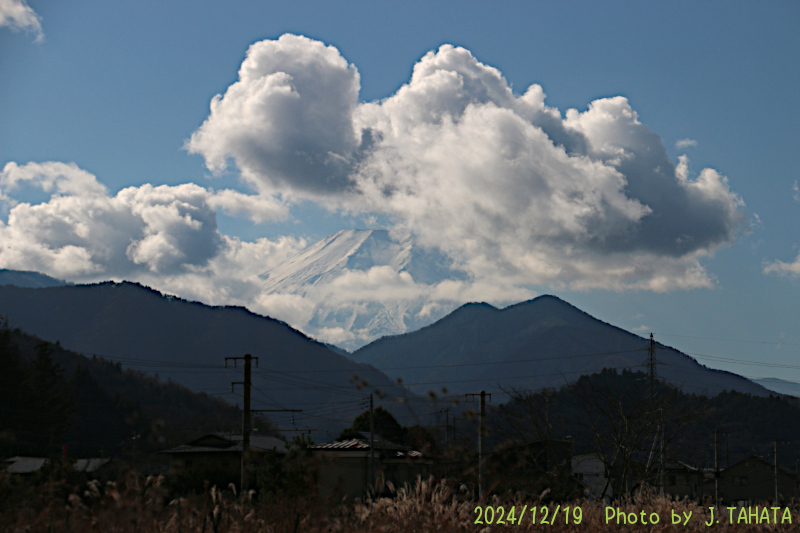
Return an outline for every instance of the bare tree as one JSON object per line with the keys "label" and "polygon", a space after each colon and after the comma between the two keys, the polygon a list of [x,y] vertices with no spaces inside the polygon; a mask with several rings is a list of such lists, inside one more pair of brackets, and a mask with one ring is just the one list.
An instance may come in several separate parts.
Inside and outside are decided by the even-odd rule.
{"label": "bare tree", "polygon": [[574,422],[585,430],[609,473],[605,493],[614,476],[620,489],[630,490],[633,486],[644,484],[663,485],[663,470],[659,473],[667,461],[675,458],[682,431],[686,426],[697,421],[699,417],[698,405],[690,399],[680,400],[681,393],[669,385],[660,384],[657,395],[650,395],[643,386],[615,387],[605,380],[581,379],[565,388],[576,415]]}
{"label": "bare tree", "polygon": [[648,389],[646,379],[637,378],[638,373],[606,371],[598,375],[585,376],[557,391],[552,389],[535,392],[523,389],[504,390],[513,400],[497,409],[499,421],[492,430],[499,439],[520,443],[571,437],[574,443],[595,453],[604,465],[607,475],[601,496],[610,495],[612,478],[617,491],[627,491],[641,484],[660,485],[663,481],[658,471],[669,461],[686,452],[682,440],[685,427],[699,419],[697,403],[671,386],[659,383],[654,394]]}
{"label": "bare tree", "polygon": [[516,442],[527,443],[542,440],[547,440],[553,437],[554,426],[558,423],[553,419],[555,407],[558,403],[558,392],[554,389],[546,389],[536,392],[523,388],[501,388],[502,391],[510,397],[511,401],[498,407],[496,412],[499,417],[499,421],[493,425],[493,431],[498,438]]}

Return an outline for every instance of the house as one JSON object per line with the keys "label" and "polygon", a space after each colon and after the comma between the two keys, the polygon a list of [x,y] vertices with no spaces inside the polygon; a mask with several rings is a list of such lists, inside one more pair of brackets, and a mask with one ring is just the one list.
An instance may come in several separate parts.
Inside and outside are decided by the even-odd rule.
{"label": "house", "polygon": [[645,463],[632,459],[626,463],[621,462],[611,465],[610,470],[611,481],[615,489],[615,495],[632,495],[638,492],[646,485],[654,486],[658,482],[653,478],[657,471],[654,466],[648,467]]}
{"label": "house", "polygon": [[[775,497],[775,468],[774,463],[762,457],[751,455],[751,456],[727,468],[721,472],[719,487],[720,497],[725,503],[744,502],[774,501]],[[794,498],[800,497],[800,476],[784,468],[779,466],[778,471],[778,483],[779,501],[787,502]]]}
{"label": "house", "polygon": [[372,454],[369,436],[359,433],[355,438],[323,444],[309,446],[317,463],[320,494],[338,499],[345,497],[361,498],[377,485],[379,493],[386,489],[380,484],[390,482],[396,487],[400,487],[407,483],[412,486],[418,477],[426,478],[430,476],[433,470],[433,463],[424,457],[421,452],[396,444],[374,435],[374,478],[377,484],[370,481],[370,458]]}
{"label": "house", "polygon": [[49,464],[49,460],[45,458],[35,457],[30,457],[16,456],[3,460],[3,465],[0,471],[16,474],[27,475],[35,473],[41,470],[45,465]]}
{"label": "house", "polygon": [[[0,466],[0,471],[13,474],[28,475],[38,472],[43,468],[50,463],[50,459],[38,457],[31,457],[15,456],[2,461],[2,466]],[[105,467],[112,461],[107,458],[87,458],[85,459],[75,459],[72,465],[73,469],[80,472],[93,473]]]}
{"label": "house", "polygon": [[688,498],[696,500],[700,500],[704,495],[704,473],[702,469],[701,469],[679,461],[667,463],[664,468],[664,476],[663,480],[665,493],[677,499]]}
{"label": "house", "polygon": [[610,481],[605,463],[600,455],[596,453],[587,453],[573,456],[571,460],[571,467],[573,476],[585,486],[587,498],[596,499],[612,498],[614,494],[613,487]]}
{"label": "house", "polygon": [[649,465],[639,461],[631,460],[626,467],[622,464],[614,465],[611,469],[611,476],[612,482],[617,489],[617,494],[633,494],[647,487],[656,491],[662,491],[675,499],[688,498],[696,500],[702,500],[703,496],[708,494],[703,470],[679,461],[670,461],[663,465],[656,462]]}
{"label": "house", "polygon": [[[159,453],[172,455],[170,463],[170,475],[177,475],[186,474],[192,471],[214,472],[224,477],[229,477],[231,481],[238,481],[241,469],[242,443],[242,434],[211,433],[187,443]],[[256,436],[250,435],[249,450],[254,464],[261,455],[269,451],[285,454],[287,450],[286,443],[278,438],[266,436]]]}
{"label": "house", "polygon": [[539,494],[546,489],[550,489],[554,497],[565,497],[582,492],[583,488],[572,478],[571,461],[571,452],[572,442],[568,439],[547,439],[537,441],[499,446],[486,455],[485,462],[486,486],[488,490],[497,492],[514,491],[523,491],[533,494]]}
{"label": "house", "polygon": [[76,459],[73,465],[73,469],[80,472],[92,473],[106,467],[111,463],[111,459],[107,458],[89,458],[85,459]]}

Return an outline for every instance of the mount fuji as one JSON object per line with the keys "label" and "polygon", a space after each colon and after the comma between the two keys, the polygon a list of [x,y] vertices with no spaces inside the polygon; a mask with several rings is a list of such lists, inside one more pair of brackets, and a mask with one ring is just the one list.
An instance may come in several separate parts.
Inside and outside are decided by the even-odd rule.
{"label": "mount fuji", "polygon": [[399,334],[428,325],[455,309],[461,302],[431,301],[432,294],[437,284],[447,281],[465,281],[468,275],[453,268],[450,260],[440,252],[418,246],[411,237],[397,237],[386,230],[364,230],[346,229],[329,236],[261,275],[264,293],[268,295],[301,298],[308,307],[305,324],[298,327],[310,335],[348,350],[354,350],[382,336]]}

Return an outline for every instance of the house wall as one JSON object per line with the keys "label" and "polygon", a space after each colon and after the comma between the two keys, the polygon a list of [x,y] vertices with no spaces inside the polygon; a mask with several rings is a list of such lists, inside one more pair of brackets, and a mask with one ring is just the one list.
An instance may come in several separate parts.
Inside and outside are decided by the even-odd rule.
{"label": "house wall", "polygon": [[702,473],[684,469],[667,469],[664,478],[664,489],[665,493],[675,498],[687,498],[698,499],[702,491]]}
{"label": "house wall", "polygon": [[170,474],[181,474],[185,473],[189,470],[211,470],[228,472],[233,476],[240,475],[241,467],[241,460],[239,454],[235,452],[226,452],[204,453],[199,452],[197,453],[186,453],[178,455],[174,455],[170,462]]}
{"label": "house wall", "polygon": [[613,497],[613,488],[609,482],[606,489],[607,482],[606,467],[602,460],[593,454],[585,454],[572,457],[571,466],[573,475],[588,486],[590,494],[593,498],[599,498],[603,497],[603,490],[606,490],[605,497]]}
{"label": "house wall", "polygon": [[[367,491],[369,480],[369,452],[361,452],[357,455],[352,452],[341,453],[324,451],[315,454],[319,460],[318,467],[319,490],[321,496],[326,497],[330,496],[338,500],[345,497],[354,499],[363,497]],[[390,481],[397,489],[407,483],[412,486],[416,483],[417,477],[427,478],[431,472],[431,465],[425,462],[402,459],[382,459],[376,454],[374,466],[376,480]],[[380,493],[385,488],[379,488]]]}
{"label": "house wall", "polygon": [[318,479],[319,483],[319,494],[323,497],[333,497],[336,501],[346,497],[353,499],[362,497],[366,493],[369,462],[368,456],[358,457],[337,457],[328,455],[320,458]]}
{"label": "house wall", "polygon": [[[723,471],[720,483],[720,497],[727,503],[742,501],[754,502],[759,501],[773,501],[775,492],[774,466],[754,458],[750,458]],[[779,493],[785,502],[800,495],[797,479],[784,471],[779,470]]]}

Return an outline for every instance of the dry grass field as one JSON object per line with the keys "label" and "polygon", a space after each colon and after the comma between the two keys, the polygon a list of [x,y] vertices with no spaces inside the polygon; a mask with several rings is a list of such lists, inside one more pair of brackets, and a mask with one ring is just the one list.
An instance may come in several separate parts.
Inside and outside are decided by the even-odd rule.
{"label": "dry grass field", "polygon": [[[252,495],[238,495],[230,488],[223,490],[213,487],[199,495],[171,499],[162,477],[141,478],[131,472],[115,482],[88,481],[71,487],[63,481],[47,483],[28,493],[20,484],[17,489],[6,482],[0,503],[0,532],[126,532],[197,533],[378,532],[488,532],[514,530],[519,532],[612,531],[640,532],[685,531],[711,531],[718,533],[749,531],[797,531],[800,506],[793,504],[786,509],[775,510],[753,507],[744,511],[721,508],[714,516],[720,520],[707,527],[709,509],[693,502],[675,501],[656,495],[643,495],[632,500],[614,503],[611,509],[589,500],[545,504],[537,498],[510,497],[504,498],[493,496],[476,511],[476,503],[467,499],[465,490],[453,489],[441,483],[419,480],[415,487],[404,487],[394,491],[393,497],[361,502],[333,502],[310,498],[273,497],[262,501],[253,500]],[[680,522],[673,525],[673,516]]]}

